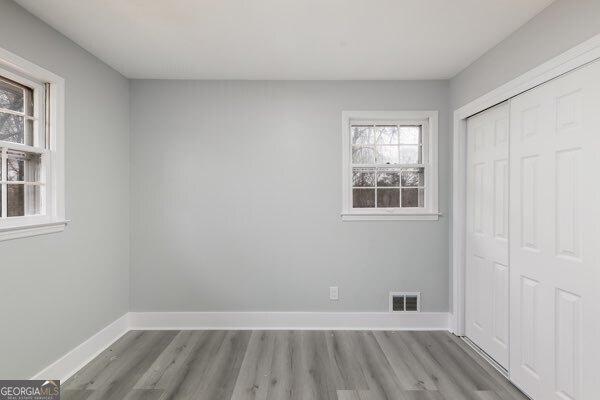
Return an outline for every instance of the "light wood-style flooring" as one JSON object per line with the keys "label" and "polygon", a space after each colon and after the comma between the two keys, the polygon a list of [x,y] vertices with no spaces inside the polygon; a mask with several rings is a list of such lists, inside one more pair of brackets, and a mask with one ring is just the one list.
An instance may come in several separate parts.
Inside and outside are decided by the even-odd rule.
{"label": "light wood-style flooring", "polygon": [[62,400],[172,400],[317,400],[524,400],[528,399],[460,339],[446,332],[339,331],[130,331],[62,385]]}

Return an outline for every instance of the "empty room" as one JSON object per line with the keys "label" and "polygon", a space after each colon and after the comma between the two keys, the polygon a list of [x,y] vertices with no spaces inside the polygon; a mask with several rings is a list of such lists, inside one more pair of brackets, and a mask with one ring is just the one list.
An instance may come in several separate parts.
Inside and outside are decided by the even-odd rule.
{"label": "empty room", "polygon": [[600,185],[595,184],[600,173],[600,0],[0,0],[0,400],[600,400]]}

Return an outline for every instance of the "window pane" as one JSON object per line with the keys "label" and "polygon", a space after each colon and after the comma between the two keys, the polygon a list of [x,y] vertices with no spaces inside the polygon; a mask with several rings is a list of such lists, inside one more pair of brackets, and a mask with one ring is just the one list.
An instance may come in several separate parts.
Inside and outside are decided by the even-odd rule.
{"label": "window pane", "polygon": [[378,126],[375,128],[376,142],[378,144],[398,144],[398,128],[395,126]]}
{"label": "window pane", "polygon": [[377,196],[377,207],[382,208],[395,207],[399,207],[399,194],[400,194],[398,189],[378,189]]}
{"label": "window pane", "polygon": [[420,154],[420,146],[416,145],[401,145],[400,148],[400,163],[405,164],[415,164],[420,163],[421,159]]}
{"label": "window pane", "polygon": [[40,180],[40,155],[38,154],[14,151],[8,151],[7,166],[7,181],[17,181],[36,182]]}
{"label": "window pane", "polygon": [[373,148],[367,147],[353,147],[352,154],[352,162],[355,164],[373,164],[375,161],[374,152]]}
{"label": "window pane", "polygon": [[24,216],[24,185],[7,185],[7,217],[20,216]]}
{"label": "window pane", "polygon": [[408,189],[402,189],[402,207],[424,207],[424,194],[423,189],[412,188]]}
{"label": "window pane", "polygon": [[24,117],[0,112],[0,140],[8,141],[18,143],[24,143]]}
{"label": "window pane", "polygon": [[[33,125],[33,120],[28,119],[25,121],[25,125],[24,140],[25,140],[24,144],[31,146],[35,145],[34,144],[33,138],[34,134]],[[42,141],[42,146],[40,147],[44,147],[44,143]]]}
{"label": "window pane", "polygon": [[368,169],[355,168],[353,171],[353,187],[368,187],[375,186],[375,173],[374,169]]}
{"label": "window pane", "polygon": [[7,109],[13,111],[23,112],[24,98],[24,91],[22,87],[15,85],[0,79],[0,108]]}
{"label": "window pane", "polygon": [[33,116],[34,106],[33,90],[29,89],[30,88],[25,88],[25,114],[29,116]]}
{"label": "window pane", "polygon": [[383,187],[395,187],[399,186],[400,178],[399,170],[386,169],[378,170],[377,179],[377,185]]}
{"label": "window pane", "polygon": [[364,145],[373,144],[374,139],[373,138],[373,128],[369,126],[351,126],[352,138],[352,143],[358,145]]}
{"label": "window pane", "polygon": [[404,126],[400,128],[400,143],[405,144],[420,144],[420,136],[421,128],[418,126]]}
{"label": "window pane", "polygon": [[406,187],[415,186],[424,186],[424,168],[413,168],[409,169],[404,169],[402,172],[402,186]]}
{"label": "window pane", "polygon": [[353,208],[370,208],[375,207],[375,189],[353,189]]}
{"label": "window pane", "polygon": [[25,209],[26,215],[37,215],[41,213],[41,187],[37,185],[25,185]]}
{"label": "window pane", "polygon": [[399,159],[398,154],[398,146],[377,146],[377,163],[382,164],[397,164]]}
{"label": "window pane", "polygon": [[41,198],[40,187],[36,185],[8,184],[7,186],[7,216],[10,217],[35,215],[40,214]]}
{"label": "window pane", "polygon": [[24,181],[24,161],[21,159],[11,158],[7,158],[7,181]]}

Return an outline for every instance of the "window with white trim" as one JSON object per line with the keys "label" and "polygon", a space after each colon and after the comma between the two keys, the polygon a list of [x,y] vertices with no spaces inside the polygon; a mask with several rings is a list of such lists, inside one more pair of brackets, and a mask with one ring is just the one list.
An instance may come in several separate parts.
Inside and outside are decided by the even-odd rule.
{"label": "window with white trim", "polygon": [[64,81],[55,75],[0,48],[0,240],[54,232],[64,229],[64,167],[62,116],[64,104]]}
{"label": "window with white trim", "polygon": [[437,219],[439,214],[437,207],[437,112],[425,111],[421,112],[343,112],[343,172],[343,206],[342,215],[344,219]]}

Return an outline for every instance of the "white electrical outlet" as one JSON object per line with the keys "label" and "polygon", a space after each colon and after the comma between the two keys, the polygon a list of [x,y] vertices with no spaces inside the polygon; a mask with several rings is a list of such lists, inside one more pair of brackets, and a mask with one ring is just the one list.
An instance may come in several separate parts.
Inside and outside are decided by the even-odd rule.
{"label": "white electrical outlet", "polygon": [[330,300],[338,300],[339,298],[339,291],[337,286],[333,286],[329,288],[330,298]]}

